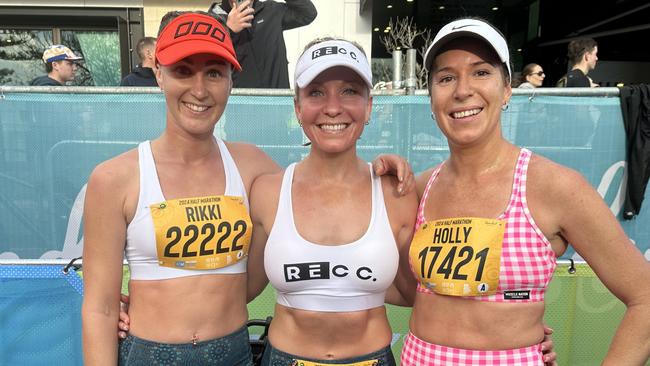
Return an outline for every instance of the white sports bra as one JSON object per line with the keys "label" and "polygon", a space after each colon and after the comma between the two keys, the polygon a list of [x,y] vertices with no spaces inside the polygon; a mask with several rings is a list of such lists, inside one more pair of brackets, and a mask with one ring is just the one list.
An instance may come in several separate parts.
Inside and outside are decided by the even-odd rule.
{"label": "white sports bra", "polygon": [[[125,255],[129,264],[131,280],[157,280],[207,274],[233,274],[246,272],[246,257],[230,265],[216,269],[201,270],[167,267],[159,265],[154,225],[150,205],[166,202],[161,189],[149,140],[138,145],[140,189],[137,208],[133,219],[127,228]],[[216,138],[224,166],[226,182],[224,196],[233,196],[240,197],[245,206],[245,215],[249,222],[248,201],[245,187],[233,159],[222,140]],[[195,246],[198,247],[198,241]]]}
{"label": "white sports bra", "polygon": [[284,174],[275,221],[266,244],[264,256],[265,270],[270,282],[277,292],[277,303],[288,307],[312,311],[333,312],[343,312],[358,311],[383,306],[387,288],[393,283],[398,267],[399,255],[385,207],[381,179],[375,176],[370,165],[372,190],[372,214],[367,232],[359,239],[351,243],[331,246],[315,244],[302,238],[296,229],[293,217],[291,191],[295,162],[287,168]]}

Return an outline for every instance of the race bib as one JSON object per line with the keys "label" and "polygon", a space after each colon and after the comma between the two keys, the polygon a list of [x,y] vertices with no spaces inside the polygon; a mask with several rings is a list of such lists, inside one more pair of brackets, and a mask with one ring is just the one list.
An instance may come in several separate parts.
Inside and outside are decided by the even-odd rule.
{"label": "race bib", "polygon": [[500,220],[477,218],[454,218],[434,221],[423,224],[414,235],[409,254],[413,269],[420,280],[421,285],[439,294],[455,296],[479,296],[495,294],[499,282],[500,262],[505,225],[505,220]]}
{"label": "race bib", "polygon": [[252,227],[250,217],[242,198],[234,196],[210,196],[204,197],[170,200],[151,205],[150,209],[154,225],[158,260],[160,266],[193,270],[205,270],[221,268],[236,263],[247,256],[251,239]]}
{"label": "race bib", "polygon": [[[333,364],[325,364],[297,359],[293,361],[292,366],[333,366]],[[378,364],[378,360],[366,360],[368,361],[364,361],[353,363],[339,364],[335,364],[335,366],[374,366]]]}

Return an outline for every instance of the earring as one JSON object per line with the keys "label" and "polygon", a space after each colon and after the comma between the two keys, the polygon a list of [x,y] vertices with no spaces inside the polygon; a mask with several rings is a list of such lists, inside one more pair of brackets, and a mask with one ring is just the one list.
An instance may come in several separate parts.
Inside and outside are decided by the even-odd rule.
{"label": "earring", "polygon": [[302,127],[303,126],[302,122],[298,121],[299,126]]}
{"label": "earring", "polygon": [[508,105],[507,103],[503,105],[501,109],[503,110],[501,111],[507,111],[509,107],[509,103]]}
{"label": "earring", "polygon": [[431,112],[430,116],[431,114],[431,118],[434,122],[435,120],[435,116],[433,112]]}
{"label": "earring", "polygon": [[369,123],[371,122],[367,121],[363,124],[368,125],[369,125]]}

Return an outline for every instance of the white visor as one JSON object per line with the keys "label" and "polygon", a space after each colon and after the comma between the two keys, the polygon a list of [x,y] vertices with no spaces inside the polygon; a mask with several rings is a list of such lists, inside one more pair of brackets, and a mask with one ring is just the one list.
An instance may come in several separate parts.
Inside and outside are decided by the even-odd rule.
{"label": "white visor", "polygon": [[487,42],[496,52],[502,63],[506,64],[508,72],[508,76],[512,77],[508,46],[504,38],[490,25],[482,21],[474,19],[461,19],[450,23],[444,26],[436,35],[432,43],[427,50],[424,57],[424,64],[427,71],[431,71],[430,69],[434,59],[437,54],[439,49],[450,41],[457,38],[465,36],[478,38]]}
{"label": "white visor", "polygon": [[327,69],[337,66],[344,66],[350,68],[360,76],[370,89],[372,89],[372,73],[367,58],[361,50],[349,42],[340,40],[331,40],[315,44],[304,52],[297,62],[294,77],[295,85],[300,88],[304,87],[312,81],[320,74]]}

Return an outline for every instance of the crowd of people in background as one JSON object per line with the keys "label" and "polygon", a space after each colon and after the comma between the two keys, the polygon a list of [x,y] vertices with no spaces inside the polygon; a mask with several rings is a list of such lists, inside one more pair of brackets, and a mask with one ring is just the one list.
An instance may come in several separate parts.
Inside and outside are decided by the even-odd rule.
{"label": "crowd of people in background", "polygon": [[[591,38],[581,38],[570,41],[567,48],[568,72],[558,80],[554,86],[559,87],[599,87],[588,75],[591,71],[595,69],[598,59],[597,55],[598,49],[596,41]],[[513,81],[513,87],[528,89],[542,87],[546,76],[541,65],[534,63],[529,63],[523,67],[519,77]]]}
{"label": "crowd of people in background", "polygon": [[[223,0],[212,3],[208,12],[224,23],[229,31],[242,71],[235,71],[233,75],[233,88],[290,88],[287,55],[283,31],[309,25],[317,16],[316,6],[309,0],[289,0],[285,2],[250,0]],[[598,48],[596,41],[591,38],[580,38],[569,41],[567,49],[567,73],[551,86],[562,87],[595,87],[600,86],[587,75],[596,68]],[[44,85],[55,86],[68,85],[74,78],[80,57],[76,56],[70,49],[62,45],[54,45],[43,52],[43,60],[46,66],[47,75],[36,78],[29,85]],[[156,41],[155,37],[144,37],[137,42],[136,52],[140,61],[120,82],[120,86],[158,86],[155,76],[155,51]],[[513,87],[529,89],[552,85],[544,85],[546,75],[542,66],[536,63],[530,63],[525,65],[520,73],[515,72],[512,82]]]}

